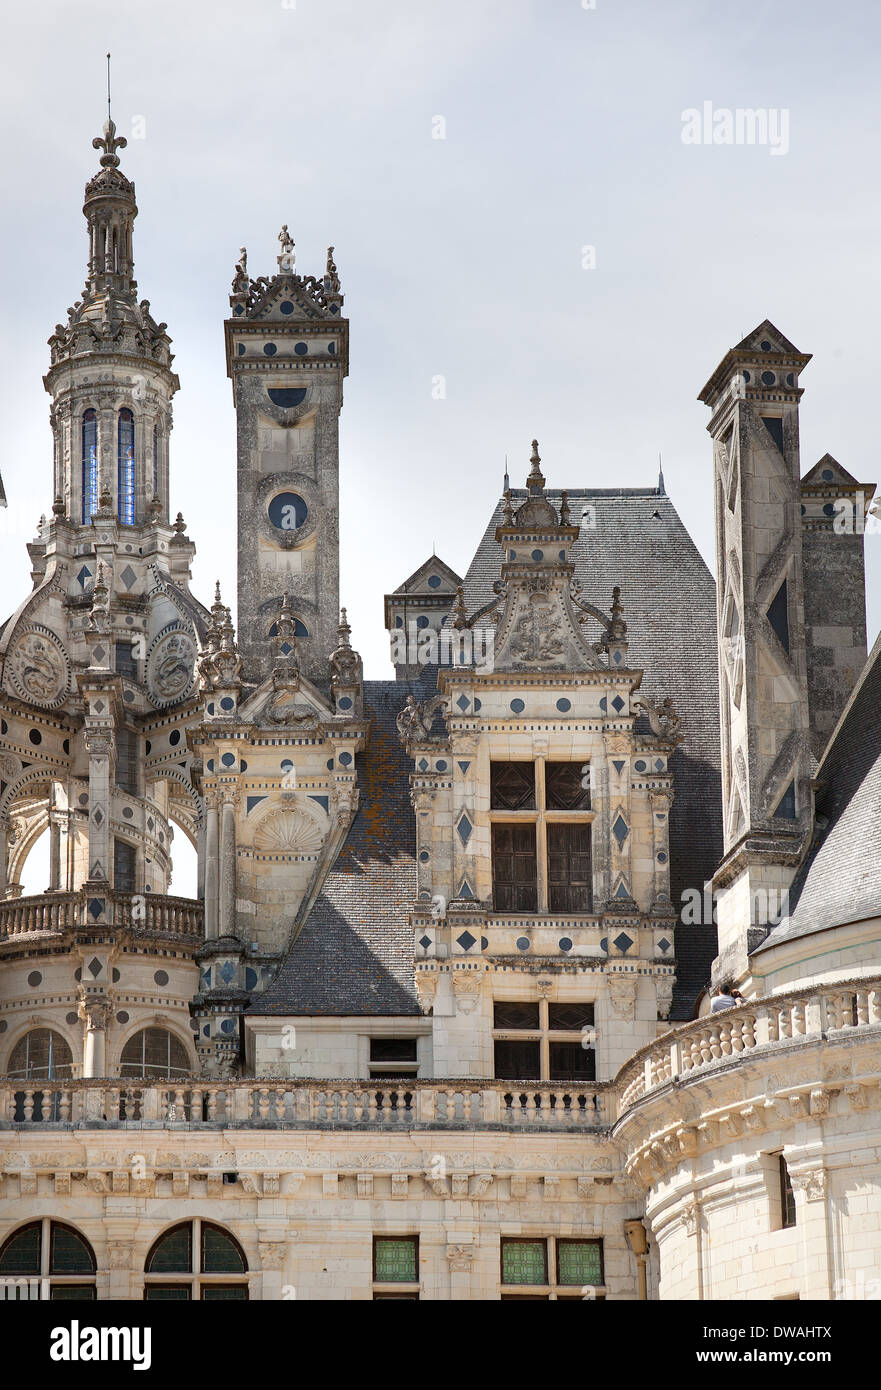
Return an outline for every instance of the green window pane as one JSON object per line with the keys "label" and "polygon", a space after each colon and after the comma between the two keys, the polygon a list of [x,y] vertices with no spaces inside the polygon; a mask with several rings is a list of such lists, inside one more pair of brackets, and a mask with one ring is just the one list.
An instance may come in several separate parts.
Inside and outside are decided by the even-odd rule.
{"label": "green window pane", "polygon": [[52,1222],[50,1249],[50,1274],[72,1274],[93,1273],[95,1269],[95,1262],[89,1246],[76,1232],[66,1227]]}
{"label": "green window pane", "polygon": [[375,1241],[375,1268],[374,1277],[377,1282],[408,1282],[415,1283],[417,1279],[416,1241],[412,1239],[398,1239],[382,1238]]}
{"label": "green window pane", "polygon": [[190,1273],[192,1268],[191,1259],[191,1228],[189,1223],[174,1229],[161,1238],[154,1248],[146,1268],[146,1273]]}
{"label": "green window pane", "polygon": [[517,1284],[540,1285],[547,1283],[546,1260],[546,1249],[544,1241],[504,1241],[502,1247],[502,1282],[507,1285]]}
{"label": "green window pane", "polygon": [[601,1247],[599,1241],[580,1241],[558,1240],[558,1283],[565,1285],[589,1285],[602,1283]]}
{"label": "green window pane", "polygon": [[185,1286],[170,1287],[152,1286],[147,1285],[144,1298],[148,1301],[188,1301],[190,1297],[189,1287]]}
{"label": "green window pane", "polygon": [[94,1285],[52,1285],[50,1289],[50,1301],[96,1301],[96,1290]]}
{"label": "green window pane", "polygon": [[242,1301],[248,1301],[248,1289],[243,1286],[203,1286],[201,1296],[203,1301],[227,1300]]}
{"label": "green window pane", "polygon": [[38,1221],[13,1235],[5,1245],[0,1256],[0,1274],[8,1275],[15,1274],[25,1274],[40,1275],[40,1250],[41,1226]]}
{"label": "green window pane", "polygon": [[202,1225],[202,1273],[244,1273],[246,1268],[243,1258],[236,1244],[222,1231],[212,1226]]}

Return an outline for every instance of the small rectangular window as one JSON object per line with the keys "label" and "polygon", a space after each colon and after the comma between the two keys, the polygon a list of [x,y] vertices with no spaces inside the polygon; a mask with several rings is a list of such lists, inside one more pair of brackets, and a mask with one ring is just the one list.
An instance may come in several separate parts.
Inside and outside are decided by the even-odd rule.
{"label": "small rectangular window", "polygon": [[490,807],[494,810],[534,810],[536,806],[535,793],[535,770],[533,762],[492,762],[490,778]]}
{"label": "small rectangular window", "polygon": [[539,1006],[537,1002],[525,1003],[501,1001],[495,1001],[494,1006],[494,1028],[508,1030],[531,1029],[538,1029],[540,1025],[539,1018]]}
{"label": "small rectangular window", "polygon": [[551,1041],[549,1047],[549,1067],[551,1080],[591,1081],[595,1080],[595,1053],[593,1047],[585,1047],[579,1042],[569,1042],[561,1043]]}
{"label": "small rectangular window", "polygon": [[515,1041],[495,1040],[494,1045],[494,1064],[495,1078],[502,1080],[540,1080],[540,1045],[538,1041]]}
{"label": "small rectangular window", "polygon": [[589,764],[578,762],[547,762],[545,769],[546,807],[550,810],[590,810],[590,795]]}
{"label": "small rectangular window", "polygon": [[557,1247],[557,1282],[562,1285],[600,1285],[604,1284],[603,1263],[603,1249],[601,1240],[582,1240],[558,1238],[556,1243]]}
{"label": "small rectangular window", "polygon": [[114,839],[114,888],[117,892],[132,893],[136,892],[136,851],[135,847],[119,839]]}
{"label": "small rectangular window", "polygon": [[119,727],[116,732],[116,761],[115,778],[117,787],[133,795],[138,795],[138,765],[137,758],[138,736],[134,731]]}
{"label": "small rectangular window", "polygon": [[503,1285],[524,1285],[539,1286],[548,1284],[547,1242],[543,1239],[535,1240],[516,1238],[501,1238],[501,1281]]}
{"label": "small rectangular window", "polygon": [[418,1237],[374,1237],[374,1264],[373,1277],[375,1282],[396,1283],[418,1283]]}
{"label": "small rectangular window", "polygon": [[779,1168],[781,1215],[781,1224],[784,1229],[794,1227],[797,1223],[795,1199],[789,1169],[784,1157],[781,1153],[778,1159]]}
{"label": "small rectangular window", "polygon": [[493,899],[495,911],[537,912],[537,878],[536,833],[534,825],[494,824],[492,828]]}
{"label": "small rectangular window", "polygon": [[116,642],[115,647],[115,671],[124,677],[137,681],[138,671],[138,663],[131,642]]}
{"label": "small rectangular window", "polygon": [[370,1038],[370,1062],[387,1062],[392,1061],[415,1062],[417,1058],[417,1039],[415,1037],[402,1039],[388,1038]]}
{"label": "small rectangular window", "polygon": [[570,824],[550,823],[547,828],[548,872],[548,907],[550,912],[575,913],[590,913],[593,905],[591,847],[591,830],[588,824]]}
{"label": "small rectangular window", "polygon": [[586,1027],[592,1027],[594,1023],[594,1003],[549,1003],[548,1008],[549,1029],[553,1031],[580,1031]]}

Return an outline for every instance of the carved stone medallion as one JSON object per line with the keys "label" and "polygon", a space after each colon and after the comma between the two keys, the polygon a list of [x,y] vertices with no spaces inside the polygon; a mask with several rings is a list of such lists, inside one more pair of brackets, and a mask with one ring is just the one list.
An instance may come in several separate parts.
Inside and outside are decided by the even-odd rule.
{"label": "carved stone medallion", "polygon": [[160,708],[179,702],[189,694],[194,684],[195,672],[196,645],[190,628],[182,621],[178,620],[170,624],[159,633],[152,643],[147,657],[146,680],[151,703]]}
{"label": "carved stone medallion", "polygon": [[68,694],[70,682],[70,666],[62,644],[55,634],[46,627],[36,625],[20,635],[15,641],[7,658],[7,669],[11,686],[15,694],[28,703],[45,708],[54,708],[62,704]]}

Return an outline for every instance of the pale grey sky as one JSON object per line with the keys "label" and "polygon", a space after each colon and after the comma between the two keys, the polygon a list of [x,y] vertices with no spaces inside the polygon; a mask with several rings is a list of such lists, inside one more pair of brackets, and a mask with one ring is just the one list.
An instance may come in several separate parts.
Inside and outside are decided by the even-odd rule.
{"label": "pale grey sky", "polygon": [[[500,491],[506,453],[515,485],[522,485],[534,435],[552,486],[653,484],[661,449],[669,494],[711,566],[711,453],[698,391],[727,348],[767,316],[814,360],[803,376],[802,471],[828,450],[861,480],[881,480],[875,418],[879,284],[881,109],[877,80],[881,12],[871,3],[734,6],[702,0],[595,0],[399,0],[181,0],[131,4],[82,1],[6,8],[1,87],[5,198],[0,227],[6,302],[1,363],[7,445],[0,463],[9,500],[0,570],[7,613],[29,588],[26,541],[52,500],[46,337],[80,293],[87,261],[82,186],[98,165],[91,143],[104,118],[104,51],[113,50],[114,119],[131,141],[121,160],[140,200],[134,250],[140,291],[170,328],[181,382],[172,441],[172,499],[198,546],[194,588],[208,601],[218,574],[233,601],[235,429],[230,386],[225,376],[222,325],[237,248],[247,244],[252,275],[273,271],[281,222],[290,224],[302,272],[318,273],[333,242],[351,324],[351,367],[342,419],[342,593],[369,676],[390,675],[381,600],[435,548],[462,573]],[[788,110],[790,149],[683,145],[682,111],[709,101],[716,107]],[[866,537],[872,635],[881,621],[881,535]],[[434,376],[446,377],[446,400],[432,399]],[[583,246],[596,247],[596,269],[583,269]],[[436,116],[445,120],[446,139],[431,138]]]}

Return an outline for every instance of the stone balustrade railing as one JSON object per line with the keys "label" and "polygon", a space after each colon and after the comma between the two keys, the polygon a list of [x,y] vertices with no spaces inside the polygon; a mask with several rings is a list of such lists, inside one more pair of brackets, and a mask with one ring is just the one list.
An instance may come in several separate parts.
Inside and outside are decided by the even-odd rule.
{"label": "stone balustrade railing", "polygon": [[847,981],[778,995],[729,1008],[675,1028],[635,1054],[617,1076],[620,1115],[648,1094],[674,1080],[686,1081],[691,1073],[716,1065],[735,1061],[745,1054],[778,1044],[816,1041],[853,1030],[881,1026],[881,979]]}
{"label": "stone balustrade railing", "polygon": [[[89,915],[89,906],[92,896],[82,891],[5,899],[0,902],[0,941],[16,939],[34,933],[62,934],[68,930],[95,925]],[[112,905],[112,923],[146,935],[157,934],[201,940],[203,936],[203,906],[200,901],[157,894],[136,895],[113,892],[106,895]]]}
{"label": "stone balustrade railing", "polygon": [[262,1079],[216,1083],[194,1077],[170,1081],[136,1080],[0,1080],[0,1129],[34,1125],[166,1128],[170,1125],[199,1129],[240,1127],[249,1128],[404,1130],[421,1128],[535,1131],[593,1131],[607,1129],[614,1117],[611,1084],[578,1084],[476,1080],[327,1081]]}

